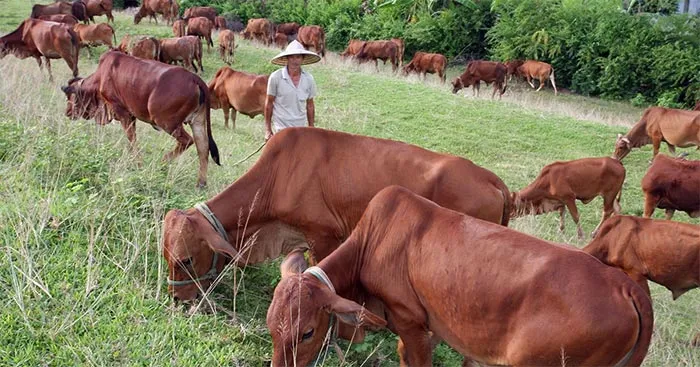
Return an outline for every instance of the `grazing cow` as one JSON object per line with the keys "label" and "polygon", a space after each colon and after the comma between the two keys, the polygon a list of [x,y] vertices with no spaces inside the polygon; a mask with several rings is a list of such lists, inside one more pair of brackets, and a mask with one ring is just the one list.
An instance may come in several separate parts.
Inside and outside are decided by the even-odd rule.
{"label": "grazing cow", "polygon": [[657,220],[632,216],[619,215],[612,217],[602,224],[599,234],[582,250],[610,266],[620,268],[634,280],[651,296],[647,282],[650,280],[665,287],[671,291],[674,300],[689,290],[700,287],[700,226],[664,220]]}
{"label": "grazing cow", "polygon": [[267,45],[271,45],[273,35],[273,24],[270,20],[263,18],[252,18],[254,19],[249,19],[246,27],[244,31],[244,38],[249,39],[254,39]]}
{"label": "grazing cow", "polygon": [[[179,67],[167,65],[156,61],[143,60],[115,51],[109,51],[101,56],[97,70],[85,79],[76,78],[70,81],[68,86],[62,88],[68,100],[66,114],[69,118],[102,119],[99,124],[107,124],[112,117],[120,122],[127,135],[132,151],[135,150],[135,126],[136,118],[148,123],[158,130],[165,130],[177,140],[176,148],[164,156],[164,161],[176,158],[194,142],[199,158],[198,187],[206,186],[208,159],[209,152],[215,162],[219,164],[218,148],[212,137],[210,122],[209,93],[206,85],[198,76]],[[183,129],[186,123],[190,124],[194,139]]]}
{"label": "grazing cow", "polygon": [[30,17],[38,19],[40,16],[55,15],[62,14],[69,15],[73,15],[72,10],[72,4],[65,2],[58,2],[44,5],[39,4],[33,5],[32,10]]}
{"label": "grazing cow", "polygon": [[264,110],[268,80],[269,75],[263,75],[251,74],[234,70],[228,67],[222,67],[208,84],[210,95],[212,109],[223,109],[225,120],[225,128],[229,127],[229,111],[233,108],[232,125],[235,130],[236,117],[236,113],[239,112],[253,118],[257,115],[263,114]]}
{"label": "grazing cow", "polygon": [[682,159],[669,157],[664,155],[657,155],[648,169],[642,180],[641,185],[645,200],[644,209],[644,217],[649,218],[657,207],[665,210],[666,219],[670,220],[676,210],[683,211],[693,218],[700,217],[700,161],[690,161]]}
{"label": "grazing cow", "polygon": [[446,80],[446,71],[447,61],[444,55],[431,53],[420,52],[416,52],[410,62],[402,69],[405,76],[410,72],[414,72],[422,75],[424,81],[426,77],[426,73],[430,73],[432,74],[437,73],[442,84],[444,84]]}
{"label": "grazing cow", "polygon": [[218,13],[215,8],[211,7],[203,6],[205,7],[192,7],[185,10],[183,16],[186,19],[198,17],[205,17],[209,19],[214,25],[216,17]]}
{"label": "grazing cow", "polygon": [[219,45],[220,55],[222,59],[226,64],[230,65],[233,61],[234,57],[235,43],[235,39],[234,32],[227,29],[223,29],[219,34]]}
{"label": "grazing cow", "polygon": [[463,88],[468,88],[471,84],[473,91],[473,95],[479,96],[480,82],[483,81],[487,84],[494,83],[492,97],[493,100],[497,91],[499,92],[499,101],[507,88],[507,83],[506,78],[507,70],[505,65],[499,62],[476,60],[468,63],[465,72],[458,77],[452,82],[453,88],[452,92],[456,93]]}
{"label": "grazing cow", "polygon": [[558,210],[560,214],[560,231],[564,231],[564,215],[567,207],[577,227],[578,238],[584,237],[579,221],[579,215],[576,204],[576,199],[586,204],[598,196],[603,196],[603,218],[592,234],[594,237],[603,221],[615,213],[619,213],[620,209],[619,203],[626,172],[621,162],[613,158],[604,157],[602,158],[587,158],[570,161],[558,161],[545,166],[535,180],[523,190],[513,193],[513,216],[532,214],[536,215]]}
{"label": "grazing cow", "polygon": [[113,39],[116,44],[116,38],[114,29],[108,23],[101,23],[99,24],[88,25],[82,24],[76,24],[73,28],[77,35],[81,46],[95,46],[101,44],[107,45],[110,48],[114,48]]}
{"label": "grazing cow", "polygon": [[349,56],[352,57],[356,56],[364,45],[366,41],[355,39],[350,39],[347,47],[340,55],[341,59]]}
{"label": "grazing cow", "polygon": [[95,16],[106,15],[110,22],[114,23],[114,18],[112,14],[113,4],[113,0],[79,0],[85,3],[87,16],[91,22],[95,23],[94,18]]}
{"label": "grazing cow", "polygon": [[202,47],[201,42],[198,37],[194,36],[184,36],[186,37],[162,39],[160,41],[160,61],[170,65],[180,60],[185,68],[192,68],[196,74],[198,71],[195,62],[199,63],[199,71],[203,72],[202,57]]}
{"label": "grazing cow", "polygon": [[399,67],[401,68],[403,67],[403,63],[405,48],[405,44],[403,40],[404,39],[396,38],[392,38],[391,41],[395,43],[397,46],[397,56],[399,60]]}
{"label": "grazing cow", "polygon": [[216,30],[228,29],[227,28],[227,22],[225,18],[221,16],[217,16],[215,17],[214,26]]}
{"label": "grazing cow", "polygon": [[282,278],[276,288],[267,313],[267,325],[273,341],[272,366],[304,366],[316,359],[328,332],[331,317],[335,316],[340,322],[356,326],[386,327],[399,336],[398,350],[401,366],[431,366],[433,348],[442,340],[465,357],[464,367],[473,360],[485,365],[542,366],[616,365],[639,366],[646,355],[652,335],[653,315],[651,301],[637,285],[621,271],[607,266],[575,248],[546,241],[444,208],[399,186],[391,186],[382,190],[371,200],[356,227],[344,243],[316,266],[308,269],[302,253],[292,251],[281,266]]}
{"label": "grazing cow", "polygon": [[142,4],[137,13],[134,17],[134,24],[139,24],[142,18],[146,17],[150,17],[149,22],[151,18],[153,19],[157,25],[157,15],[161,14],[168,23],[172,21],[177,14],[172,14],[173,8],[173,4],[174,0],[143,0]]}
{"label": "grazing cow", "polygon": [[511,60],[504,63],[506,67],[507,71],[508,81],[512,80],[513,75],[518,75],[518,68],[526,62],[523,60]]}
{"label": "grazing cow", "polygon": [[122,52],[145,60],[160,60],[160,43],[156,38],[148,36],[137,36],[125,35],[122,39],[117,49]]}
{"label": "grazing cow", "polygon": [[301,26],[298,31],[297,36],[297,41],[301,43],[306,49],[313,47],[318,54],[323,58],[325,58],[325,52],[326,44],[325,33],[322,27],[315,25],[308,26]]}
{"label": "grazing cow", "polygon": [[287,35],[283,33],[277,32],[274,37],[274,42],[276,46],[281,48],[282,49],[286,48],[288,44],[288,37]]}
{"label": "grazing cow", "polygon": [[210,52],[210,48],[214,46],[211,36],[212,31],[213,27],[213,22],[209,21],[206,17],[197,17],[188,19],[187,28],[187,35],[197,36],[206,40],[207,48]]}
{"label": "grazing cow", "polygon": [[389,60],[392,67],[392,71],[396,71],[399,65],[398,52],[398,46],[392,41],[367,41],[360,49],[356,56],[359,62],[367,62],[371,60],[374,61],[376,70],[378,70],[378,60],[382,60],[385,65],[387,60]]}
{"label": "grazing cow", "polygon": [[182,19],[178,19],[176,20],[175,20],[172,27],[174,36],[177,37],[182,37],[186,36],[186,21]]}
{"label": "grazing cow", "polygon": [[[495,174],[463,158],[433,152],[404,143],[315,128],[288,128],[276,134],[267,142],[258,161],[242,176],[222,192],[206,202],[206,208],[168,211],[164,221],[163,254],[169,266],[169,291],[176,300],[191,300],[208,288],[228,260],[223,255],[229,256],[241,265],[258,263],[296,249],[310,249],[312,257],[321,259],[327,256],[350,234],[372,197],[383,188],[392,184],[402,185],[446,207],[506,226],[509,220],[510,196],[507,187]],[[199,210],[203,210],[221,228],[218,234]],[[255,241],[252,246],[242,247],[249,241]]]}
{"label": "grazing cow", "polygon": [[653,157],[658,154],[661,142],[666,142],[671,153],[675,155],[675,146],[681,147],[700,146],[700,112],[660,107],[656,106],[647,108],[640,119],[625,136],[618,135],[613,156],[621,160],[634,148],[653,143]]}
{"label": "grazing cow", "polygon": [[556,95],[558,94],[555,82],[554,71],[550,64],[533,60],[528,60],[517,67],[517,74],[525,78],[529,85],[534,89],[535,87],[531,79],[535,79],[539,80],[539,86],[536,91],[540,91],[545,84],[546,80],[549,79]]}
{"label": "grazing cow", "polygon": [[289,22],[291,23],[284,23],[277,25],[276,32],[278,33],[282,33],[288,36],[293,36],[297,34],[299,30],[300,26],[298,23],[294,22]]}
{"label": "grazing cow", "polygon": [[66,24],[72,27],[79,22],[77,18],[72,15],[62,14],[57,14],[53,15],[43,15],[38,17],[37,19],[45,21],[49,21]]}
{"label": "grazing cow", "polygon": [[78,75],[79,41],[75,32],[65,24],[29,18],[23,21],[16,30],[0,38],[0,60],[10,53],[21,59],[32,57],[36,60],[40,68],[42,67],[41,57],[44,57],[49,75],[49,79],[53,82],[50,60],[63,58],[73,73],[74,77]]}

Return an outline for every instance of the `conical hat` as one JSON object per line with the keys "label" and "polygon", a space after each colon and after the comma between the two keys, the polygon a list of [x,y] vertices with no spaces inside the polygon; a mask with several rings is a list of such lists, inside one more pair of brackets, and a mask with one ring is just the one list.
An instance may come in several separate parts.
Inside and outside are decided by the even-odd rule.
{"label": "conical hat", "polygon": [[303,55],[304,57],[301,63],[302,65],[306,65],[315,63],[321,60],[321,57],[315,53],[305,49],[302,44],[295,40],[293,40],[287,47],[285,50],[276,56],[270,62],[277,65],[286,66],[287,64],[287,56],[292,55]]}

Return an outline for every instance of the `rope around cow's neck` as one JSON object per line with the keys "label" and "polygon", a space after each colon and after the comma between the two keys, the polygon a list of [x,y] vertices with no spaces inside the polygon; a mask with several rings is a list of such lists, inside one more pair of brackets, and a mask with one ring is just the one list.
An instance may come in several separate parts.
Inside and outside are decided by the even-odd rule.
{"label": "rope around cow's neck", "polygon": [[265,141],[253,152],[244,158],[233,164],[234,167],[244,162],[250,158],[257,153],[266,145],[267,141]]}

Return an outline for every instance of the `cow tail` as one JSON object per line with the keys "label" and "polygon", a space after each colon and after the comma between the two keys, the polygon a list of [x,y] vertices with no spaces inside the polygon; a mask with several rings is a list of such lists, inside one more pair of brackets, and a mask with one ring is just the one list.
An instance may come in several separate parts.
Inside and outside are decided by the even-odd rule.
{"label": "cow tail", "polygon": [[617,366],[640,366],[642,363],[648,351],[652,335],[653,323],[653,311],[650,297],[639,286],[635,286],[629,291],[628,296],[630,297],[639,319],[639,331],[637,340],[631,351],[627,354],[624,359],[615,365]]}
{"label": "cow tail", "polygon": [[199,82],[198,85],[200,90],[199,101],[200,106],[204,104],[205,111],[206,127],[207,131],[208,139],[209,150],[212,158],[217,165],[221,166],[220,161],[218,148],[213,138],[211,127],[210,114],[210,103],[208,97],[208,90],[203,82]]}
{"label": "cow tail", "polygon": [[554,70],[552,67],[551,72],[549,78],[554,90],[556,96],[558,93],[557,88],[555,82]]}

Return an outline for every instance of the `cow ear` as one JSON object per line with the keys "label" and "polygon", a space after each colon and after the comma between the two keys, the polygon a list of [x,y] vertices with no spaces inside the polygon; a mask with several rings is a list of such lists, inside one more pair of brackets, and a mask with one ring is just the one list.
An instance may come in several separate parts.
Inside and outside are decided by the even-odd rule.
{"label": "cow ear", "polygon": [[304,250],[298,249],[291,252],[287,255],[285,259],[280,266],[281,275],[283,279],[284,278],[290,275],[297,274],[301,273],[308,268],[308,264],[304,256]]}
{"label": "cow ear", "polygon": [[333,312],[341,322],[359,327],[364,326],[385,327],[387,323],[384,319],[378,316],[366,309],[362,306],[352,301],[339,296],[335,294],[333,294],[328,306],[330,312]]}
{"label": "cow ear", "polygon": [[[197,232],[201,233],[204,240],[212,250],[216,252],[225,254],[235,261],[236,261],[239,255],[238,251],[235,250],[228,241],[227,241],[208,224],[205,219],[201,219],[205,221],[206,225],[202,226],[202,225],[195,226],[200,230]],[[192,220],[192,218],[188,218],[188,219]]]}

